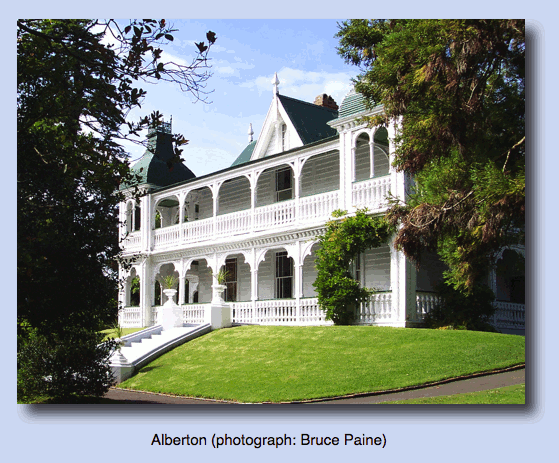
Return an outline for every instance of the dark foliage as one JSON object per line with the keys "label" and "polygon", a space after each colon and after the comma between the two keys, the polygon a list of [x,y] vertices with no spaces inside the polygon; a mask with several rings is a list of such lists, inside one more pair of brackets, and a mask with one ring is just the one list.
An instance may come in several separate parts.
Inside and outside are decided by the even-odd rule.
{"label": "dark foliage", "polygon": [[428,328],[436,328],[449,327],[455,329],[463,329],[479,331],[496,331],[489,323],[490,317],[494,314],[495,309],[492,303],[495,298],[494,294],[491,289],[484,285],[479,285],[473,288],[472,293],[466,294],[455,289],[451,285],[446,282],[442,282],[436,288],[437,293],[441,298],[441,303],[428,313],[425,319],[425,326]]}
{"label": "dark foliage", "polygon": [[339,53],[349,62],[359,66],[362,71],[356,82],[356,89],[365,96],[370,107],[382,103],[386,114],[370,119],[376,125],[399,120],[399,130],[394,141],[396,148],[395,167],[415,175],[415,189],[405,203],[394,203],[387,220],[399,227],[395,243],[409,257],[418,262],[423,249],[436,250],[449,268],[446,276],[453,285],[463,291],[470,291],[479,283],[483,272],[499,249],[508,244],[523,242],[525,213],[525,26],[523,20],[354,20],[342,23],[338,36],[340,40]]}
{"label": "dark foliage", "polygon": [[[74,375],[84,384],[89,373],[97,380],[103,378],[102,354],[96,354],[94,333],[112,324],[117,314],[118,267],[117,260],[119,252],[118,223],[119,183],[130,179],[127,156],[119,142],[160,119],[160,114],[154,114],[136,123],[126,121],[127,112],[141,104],[145,91],[135,86],[141,81],[169,80],[177,83],[196,97],[204,97],[204,83],[210,74],[206,71],[208,46],[197,55],[190,67],[161,62],[161,50],[158,45],[173,39],[173,29],[163,20],[133,21],[122,30],[116,21],[70,20],[18,20],[17,25],[17,222],[18,334],[22,341],[19,345],[32,357],[28,360],[20,360],[22,380],[31,381],[34,373],[55,378],[46,391],[50,394],[66,393],[63,379]],[[177,135],[175,154],[180,157],[179,146],[187,141]],[[117,44],[109,46],[102,42],[105,34]],[[48,347],[49,357],[41,357],[40,349]],[[87,387],[74,383],[70,389],[78,391]],[[216,35],[208,35],[210,46]],[[59,393],[52,388],[60,385]]]}

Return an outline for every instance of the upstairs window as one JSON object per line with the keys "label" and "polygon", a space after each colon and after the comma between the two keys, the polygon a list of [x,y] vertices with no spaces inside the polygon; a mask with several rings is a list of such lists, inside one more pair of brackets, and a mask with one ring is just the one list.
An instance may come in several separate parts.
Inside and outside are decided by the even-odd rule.
{"label": "upstairs window", "polygon": [[288,149],[287,136],[287,127],[285,123],[281,125],[281,150],[282,152]]}
{"label": "upstairs window", "polygon": [[292,175],[291,168],[287,167],[288,168],[283,168],[276,171],[276,202],[278,202],[292,199],[293,195],[292,194],[293,190],[292,185]]}

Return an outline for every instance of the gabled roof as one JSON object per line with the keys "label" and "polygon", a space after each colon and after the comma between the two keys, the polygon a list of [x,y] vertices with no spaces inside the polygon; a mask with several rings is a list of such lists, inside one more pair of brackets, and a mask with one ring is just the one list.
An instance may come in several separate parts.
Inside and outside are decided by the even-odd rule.
{"label": "gabled roof", "polygon": [[335,135],[338,131],[327,125],[327,122],[338,117],[338,112],[328,108],[278,94],[277,96],[282,105],[289,117],[304,145]]}
{"label": "gabled roof", "polygon": [[256,147],[257,140],[254,140],[248,144],[242,152],[236,159],[231,166],[232,167],[245,163],[249,161],[250,161],[255,145]]}

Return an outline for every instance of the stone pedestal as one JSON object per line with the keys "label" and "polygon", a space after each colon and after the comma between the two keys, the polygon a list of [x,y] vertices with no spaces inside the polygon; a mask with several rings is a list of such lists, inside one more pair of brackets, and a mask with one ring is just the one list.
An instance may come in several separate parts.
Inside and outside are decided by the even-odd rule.
{"label": "stone pedestal", "polygon": [[182,308],[177,305],[174,301],[174,297],[177,291],[174,289],[166,289],[162,291],[168,298],[164,305],[159,309],[158,318],[158,324],[162,326],[163,330],[170,329],[176,327],[183,327],[182,312]]}
{"label": "stone pedestal", "polygon": [[118,348],[112,355],[109,361],[110,366],[114,376],[114,383],[118,384],[131,377],[134,371],[134,366],[130,363],[128,361],[125,356],[121,352]]}
{"label": "stone pedestal", "polygon": [[223,293],[226,287],[225,285],[216,284],[212,286],[213,292],[213,297],[209,308],[206,309],[205,314],[205,323],[210,323],[212,330],[231,326],[231,307],[223,301]]}

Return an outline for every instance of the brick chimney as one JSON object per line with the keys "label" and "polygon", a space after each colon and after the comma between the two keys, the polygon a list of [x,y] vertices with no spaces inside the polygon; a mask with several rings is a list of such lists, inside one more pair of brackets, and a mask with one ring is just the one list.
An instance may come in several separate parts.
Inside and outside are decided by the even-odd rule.
{"label": "brick chimney", "polygon": [[338,110],[338,106],[335,101],[332,97],[326,94],[321,94],[316,97],[313,104],[337,111]]}

